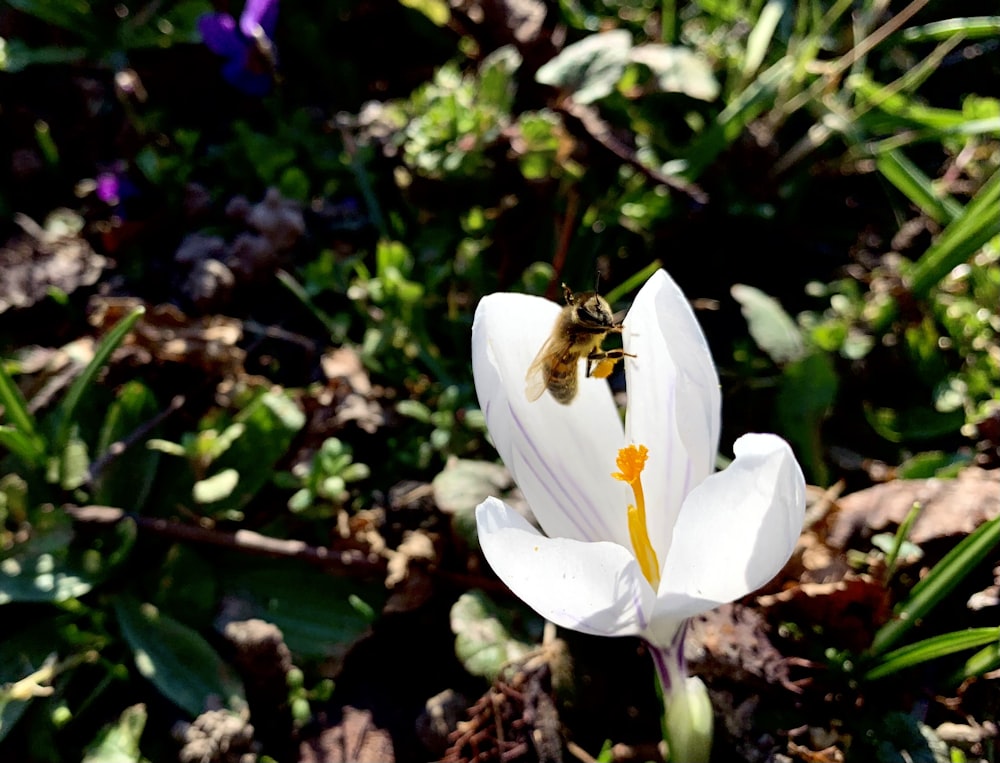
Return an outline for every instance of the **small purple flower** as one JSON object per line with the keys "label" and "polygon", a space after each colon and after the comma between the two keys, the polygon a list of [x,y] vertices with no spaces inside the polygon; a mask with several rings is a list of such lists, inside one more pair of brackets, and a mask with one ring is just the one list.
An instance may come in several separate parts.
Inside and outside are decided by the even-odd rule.
{"label": "small purple flower", "polygon": [[123,206],[128,200],[139,196],[139,189],[128,176],[127,165],[122,161],[116,161],[107,169],[97,174],[95,180],[94,193],[99,200],[113,209],[117,215],[123,216]]}
{"label": "small purple flower", "polygon": [[204,43],[210,50],[226,59],[222,69],[223,76],[238,89],[251,96],[263,96],[269,92],[273,83],[272,70],[274,61],[273,36],[277,21],[278,0],[247,0],[237,26],[236,20],[228,13],[210,13],[199,17],[198,26]]}
{"label": "small purple flower", "polygon": [[96,187],[95,192],[97,197],[103,202],[111,206],[117,205],[120,200],[120,180],[118,175],[113,172],[101,172],[96,179]]}

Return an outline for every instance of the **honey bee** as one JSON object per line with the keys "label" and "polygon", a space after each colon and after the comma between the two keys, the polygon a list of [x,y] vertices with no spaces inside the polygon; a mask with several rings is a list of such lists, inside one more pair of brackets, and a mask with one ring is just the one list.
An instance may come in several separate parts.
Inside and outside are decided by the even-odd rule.
{"label": "honey bee", "polygon": [[[557,402],[567,405],[574,399],[578,388],[578,361],[583,358],[587,359],[586,376],[607,377],[615,363],[625,357],[636,357],[619,349],[603,350],[601,345],[608,333],[622,333],[623,326],[616,318],[606,300],[595,292],[575,294],[563,283],[566,306],[562,308],[552,331],[526,372],[526,396],[529,402],[537,400],[547,389]],[[597,371],[592,367],[598,362]]]}

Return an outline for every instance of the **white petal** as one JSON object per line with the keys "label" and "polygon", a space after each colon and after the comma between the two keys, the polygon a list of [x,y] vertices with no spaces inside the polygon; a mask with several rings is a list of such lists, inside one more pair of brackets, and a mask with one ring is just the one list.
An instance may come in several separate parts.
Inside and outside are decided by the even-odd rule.
{"label": "white petal", "polygon": [[670,545],[671,529],[687,493],[712,473],[719,439],[721,401],[718,376],[705,338],[687,298],[664,270],[658,270],[642,287],[625,319],[624,347],[637,357],[625,359],[628,397],[626,436],[629,443],[646,445],[649,450],[649,460],[643,476],[649,534],[662,563]]}
{"label": "white petal", "polygon": [[715,608],[718,603],[681,593],[661,591],[655,603],[649,625],[642,635],[644,639],[660,649],[670,650],[677,647],[677,632],[688,618]]}
{"label": "white petal", "polygon": [[776,435],[748,434],[737,440],[734,446],[735,460],[723,471],[715,474],[693,490],[685,502],[674,529],[674,541],[664,567],[660,591],[662,597],[673,591],[719,603],[735,600],[767,583],[783,566],[791,555],[801,531],[805,508],[805,485],[801,470],[788,444]]}
{"label": "white petal", "polygon": [[585,376],[581,369],[578,394],[570,406],[559,404],[547,392],[531,403],[525,395],[525,377],[528,368],[552,331],[560,308],[548,300],[523,294],[503,293],[485,296],[477,307],[472,336],[473,371],[477,393],[491,436],[500,455],[524,493],[536,518],[549,536],[588,540],[608,540],[628,544],[626,509],[628,492],[623,484],[609,477],[615,468],[615,459],[623,438],[623,429],[606,381]]}
{"label": "white petal", "polygon": [[541,534],[517,513],[498,499],[490,498],[477,508],[476,517],[481,547],[492,568],[512,592],[543,617],[561,626],[589,634],[612,636],[640,634],[649,625],[646,612],[651,612],[655,601],[655,595],[630,551],[614,543],[551,539]]}

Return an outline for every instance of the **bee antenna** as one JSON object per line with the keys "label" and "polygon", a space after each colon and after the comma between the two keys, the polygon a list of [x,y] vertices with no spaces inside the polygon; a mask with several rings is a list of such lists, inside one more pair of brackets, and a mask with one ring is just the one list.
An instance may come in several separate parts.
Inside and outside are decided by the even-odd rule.
{"label": "bee antenna", "polygon": [[595,293],[599,293],[599,288],[601,276],[600,270],[597,270],[595,278],[595,287],[594,289]]}

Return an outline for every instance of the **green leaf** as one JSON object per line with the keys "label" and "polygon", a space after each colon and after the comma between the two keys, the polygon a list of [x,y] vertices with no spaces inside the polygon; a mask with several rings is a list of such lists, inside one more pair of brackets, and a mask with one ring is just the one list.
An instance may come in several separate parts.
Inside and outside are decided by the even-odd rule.
{"label": "green leaf", "polygon": [[784,311],[779,302],[762,291],[754,287],[741,284],[737,284],[731,287],[731,294],[741,306],[741,311],[748,324],[750,334],[759,348],[768,354],[775,363],[780,364],[801,359],[806,351],[801,331],[792,318]]}
{"label": "green leaf", "polygon": [[470,674],[484,677],[492,681],[507,663],[522,658],[533,649],[532,645],[516,639],[511,634],[510,618],[482,591],[474,590],[461,595],[451,609],[450,618],[451,630],[456,635],[455,646],[456,655]]}
{"label": "green leaf", "polygon": [[283,197],[303,202],[307,202],[309,198],[310,188],[310,182],[308,177],[304,170],[297,166],[293,166],[286,169],[282,174],[278,183],[278,187]]}
{"label": "green leaf", "polygon": [[38,432],[37,423],[19,389],[6,370],[4,362],[0,361],[0,403],[5,420],[9,422],[10,427],[0,427],[0,431],[12,433],[8,435],[4,435],[0,442],[14,452],[30,467],[39,467],[45,451],[45,444]]}
{"label": "green leaf", "polygon": [[85,485],[89,479],[90,460],[86,443],[76,435],[75,429],[58,460],[59,476],[59,484],[65,490],[70,491]]}
{"label": "green leaf", "polygon": [[92,538],[90,547],[81,547],[76,538],[69,515],[59,511],[45,516],[35,527],[33,536],[0,555],[0,605],[12,602],[61,602],[82,596],[103,580],[128,556],[135,539],[136,529],[132,521],[124,521]]}
{"label": "green leaf", "polygon": [[451,18],[449,5],[443,0],[400,0],[401,4],[405,6],[413,9],[421,13],[437,26],[443,27],[447,25]]}
{"label": "green leaf", "polygon": [[204,711],[213,696],[229,709],[238,710],[245,706],[243,684],[232,669],[197,631],[164,614],[151,604],[143,604],[130,596],[119,596],[113,604],[124,637],[132,651],[137,670],[155,686],[164,696],[193,717]]}
{"label": "green leaf", "polygon": [[218,502],[212,509],[216,512],[238,511],[259,492],[262,487],[270,481],[274,464],[287,453],[294,435],[305,425],[305,416],[295,403],[282,392],[267,391],[257,397],[235,416],[236,422],[244,427],[243,432],[214,463],[215,468],[222,470],[235,470],[239,475],[239,482],[229,495]]}
{"label": "green leaf", "polygon": [[74,382],[57,408],[56,419],[59,423],[52,445],[52,452],[58,455],[64,454],[74,426],[73,416],[85,392],[108,361],[111,355],[139,319],[145,313],[145,308],[140,306],[122,319],[107,335],[98,346],[93,357],[81,374]]}
{"label": "green leaf", "polygon": [[961,468],[971,463],[972,458],[971,454],[951,453],[940,451],[929,451],[917,454],[903,461],[896,469],[896,479],[920,479],[936,477],[947,478],[954,477]]}
{"label": "green leaf", "polygon": [[143,760],[139,744],[147,719],[147,713],[144,705],[136,704],[124,710],[117,721],[104,727],[87,748],[82,759],[82,763],[139,763]]}
{"label": "green leaf", "polygon": [[[346,577],[333,577],[307,565],[285,561],[264,563],[258,561],[251,565],[227,565],[222,585],[227,595],[237,600],[241,616],[261,618],[279,627],[289,648],[296,654],[319,659],[342,657],[351,645],[369,631],[373,612],[380,611],[386,596],[384,586],[364,584]],[[366,603],[362,606],[354,605],[355,598]]]}
{"label": "green leaf", "polygon": [[212,476],[194,483],[192,493],[193,500],[200,504],[206,504],[218,502],[230,497],[240,480],[240,474],[233,468],[223,470]]}
{"label": "green leaf", "polygon": [[445,513],[450,514],[474,508],[490,496],[497,496],[512,485],[510,475],[504,467],[496,463],[463,459],[454,459],[449,462],[444,470],[435,476],[432,482],[435,502],[439,509]]}
{"label": "green leaf", "polygon": [[784,366],[775,404],[780,431],[785,434],[793,445],[808,475],[817,483],[823,485],[827,484],[829,477],[824,455],[822,436],[822,425],[833,409],[839,385],[839,380],[829,354],[816,352]]}
{"label": "green leaf", "polygon": [[[95,475],[97,479],[93,501],[99,504],[122,507],[135,512],[143,507],[151,489],[161,458],[161,452],[140,443],[131,443],[124,451],[117,455]],[[101,429],[96,452],[99,460],[107,456],[109,449],[117,443],[131,437],[157,415],[158,409],[156,398],[150,389],[141,381],[131,380],[121,387],[109,408]]]}
{"label": "green leaf", "polygon": [[938,635],[892,651],[884,655],[876,666],[867,671],[864,676],[864,680],[869,681],[876,680],[913,666],[957,652],[1000,642],[1000,628],[996,627],[970,629]]}
{"label": "green leaf", "polygon": [[0,49],[0,71],[11,73],[19,72],[32,65],[70,64],[79,62],[86,57],[86,49],[82,47],[70,47],[48,46],[32,47],[17,39],[8,39]]}
{"label": "green leaf", "polygon": [[45,530],[39,531],[25,542],[16,545],[0,560],[0,605],[12,602],[60,602],[81,596],[90,591],[93,585],[93,578],[68,561],[67,550],[74,534],[68,518],[60,518],[57,524]]}
{"label": "green leaf", "polygon": [[899,443],[917,440],[925,440],[958,432],[965,423],[964,411],[959,410],[942,413],[929,408],[913,408],[901,410],[886,408],[873,408],[866,406],[864,411],[867,421],[878,434],[890,442]]}
{"label": "green leaf", "polygon": [[695,51],[685,47],[656,44],[646,44],[632,49],[629,54],[629,60],[647,66],[656,78],[659,88],[664,92],[678,92],[699,100],[712,101],[718,97],[719,87],[708,61]]}
{"label": "green leaf", "polygon": [[536,82],[558,88],[569,93],[578,104],[589,104],[612,93],[623,75],[632,46],[632,37],[629,31],[618,29],[589,36],[564,48],[561,52],[537,70]]}
{"label": "green leaf", "polygon": [[1000,516],[985,523],[961,541],[923,578],[913,588],[908,597],[895,608],[893,619],[881,627],[873,639],[870,654],[876,656],[883,654],[939,603],[953,591],[957,585],[993,551],[1000,542]]}
{"label": "green leaf", "polygon": [[395,407],[398,414],[411,418],[422,423],[430,423],[432,410],[426,405],[418,400],[400,400]]}

